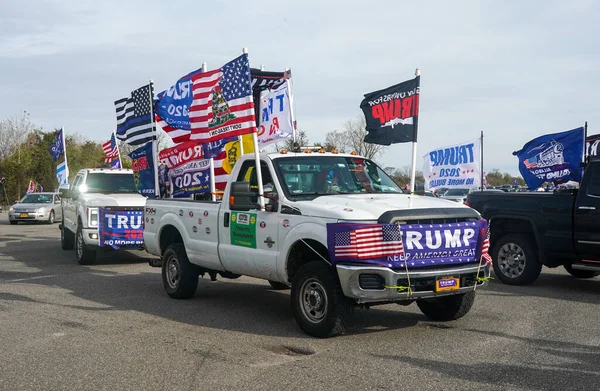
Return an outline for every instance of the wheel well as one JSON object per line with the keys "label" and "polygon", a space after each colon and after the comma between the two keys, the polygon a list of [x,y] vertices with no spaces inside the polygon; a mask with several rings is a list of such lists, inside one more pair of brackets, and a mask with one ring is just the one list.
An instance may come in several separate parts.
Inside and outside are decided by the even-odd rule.
{"label": "wheel well", "polygon": [[160,236],[159,242],[161,254],[163,254],[167,247],[172,244],[177,243],[184,243],[181,235],[177,228],[172,225],[166,225],[162,230]]}
{"label": "wheel well", "polygon": [[[323,258],[329,262],[329,257],[327,248],[318,241],[310,239],[303,240],[300,240],[293,244],[291,248],[288,256],[286,269],[288,281],[292,281],[296,272],[298,271],[301,266],[309,262],[317,260],[323,261]],[[317,254],[314,254],[316,250]]]}
{"label": "wheel well", "polygon": [[491,234],[490,241],[492,245],[500,238],[508,233],[513,234],[515,233],[529,235],[536,247],[537,245],[533,227],[530,221],[522,219],[500,218],[500,219],[491,219]]}

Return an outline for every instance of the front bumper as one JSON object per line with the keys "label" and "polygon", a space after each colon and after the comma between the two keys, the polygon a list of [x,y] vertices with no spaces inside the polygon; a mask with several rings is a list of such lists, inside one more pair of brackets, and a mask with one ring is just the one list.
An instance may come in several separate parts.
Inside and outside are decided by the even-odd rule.
{"label": "front bumper", "polygon": [[46,211],[42,213],[34,212],[15,212],[13,211],[9,213],[9,220],[14,221],[47,221],[50,215],[50,211]]}
{"label": "front bumper", "polygon": [[[483,286],[490,275],[490,267],[486,265],[471,264],[463,266],[459,266],[443,269],[409,270],[409,274],[405,271],[395,271],[386,267],[366,266],[336,265],[341,287],[345,296],[355,300],[359,303],[372,303],[402,301],[423,298],[429,298],[472,291],[475,287]],[[436,290],[436,280],[453,277],[458,279],[458,288],[451,290]],[[410,291],[406,289],[410,284]]]}
{"label": "front bumper", "polygon": [[98,228],[82,228],[82,233],[85,244],[89,247],[99,246],[98,232]]}

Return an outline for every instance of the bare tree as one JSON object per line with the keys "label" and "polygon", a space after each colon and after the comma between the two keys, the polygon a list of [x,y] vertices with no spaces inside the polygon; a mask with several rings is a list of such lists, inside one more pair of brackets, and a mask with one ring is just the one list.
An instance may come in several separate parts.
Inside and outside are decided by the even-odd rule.
{"label": "bare tree", "polygon": [[287,139],[284,143],[276,143],[276,147],[278,151],[285,149],[290,151],[294,149],[294,143],[298,143],[300,147],[308,146],[309,141],[308,137],[305,132],[301,130],[297,130],[295,136],[295,141],[291,138]]}
{"label": "bare tree", "polygon": [[366,143],[364,139],[367,133],[366,128],[366,122],[364,116],[358,116],[357,118],[349,120],[343,125],[343,131],[335,130],[326,134],[326,145],[329,145],[341,152],[347,152],[355,151],[359,155],[367,158],[373,160],[385,150],[385,146],[377,144]]}
{"label": "bare tree", "polygon": [[[171,139],[166,132],[164,132],[161,127],[157,127],[157,148],[159,152],[163,149],[167,148],[173,145]],[[129,154],[141,146],[142,145],[131,145],[125,142],[120,141],[119,144],[119,149],[122,159],[129,159]]]}
{"label": "bare tree", "polygon": [[2,160],[16,152],[20,145],[26,141],[28,135],[36,129],[30,119],[28,111],[24,111],[23,113],[2,121],[0,123],[0,160]]}

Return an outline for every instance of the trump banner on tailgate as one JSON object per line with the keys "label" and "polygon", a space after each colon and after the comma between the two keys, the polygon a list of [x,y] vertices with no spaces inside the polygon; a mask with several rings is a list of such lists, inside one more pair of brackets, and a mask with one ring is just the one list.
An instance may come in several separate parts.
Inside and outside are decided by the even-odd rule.
{"label": "trump banner on tailgate", "polygon": [[143,219],[143,210],[117,210],[105,208],[98,208],[99,220],[98,229],[99,247],[110,247],[117,249],[124,247],[131,247],[138,248],[143,247],[143,232],[144,228]]}
{"label": "trump banner on tailgate", "polygon": [[360,106],[365,116],[367,133],[364,142],[382,145],[389,145],[396,143],[412,142],[417,141],[417,130],[419,106],[420,82],[420,76],[385,89],[365,94]]}
{"label": "trump banner on tailgate", "polygon": [[519,158],[519,170],[529,189],[535,189],[547,181],[555,184],[565,183],[571,180],[579,183],[583,171],[581,165],[583,158],[585,143],[585,128],[581,127],[568,131],[540,136],[526,143],[521,150],[512,153]]}
{"label": "trump banner on tailgate", "polygon": [[481,187],[481,169],[480,165],[481,157],[481,139],[474,139],[474,140],[463,143],[434,150],[424,156],[423,174],[425,181],[425,188],[429,190],[434,190],[441,187],[448,188],[460,188]]}

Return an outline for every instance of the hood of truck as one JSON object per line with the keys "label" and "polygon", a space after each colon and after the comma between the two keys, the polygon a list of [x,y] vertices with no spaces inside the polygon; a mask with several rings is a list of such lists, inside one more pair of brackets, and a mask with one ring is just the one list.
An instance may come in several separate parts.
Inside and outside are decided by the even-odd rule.
{"label": "hood of truck", "polygon": [[85,201],[85,205],[89,207],[110,207],[114,206],[131,207],[144,207],[147,198],[137,193],[112,193],[106,194],[92,193],[82,194],[81,198]]}
{"label": "hood of truck", "polygon": [[356,221],[360,220],[375,221],[386,212],[394,210],[411,209],[444,209],[459,208],[463,209],[468,207],[461,203],[430,197],[416,195],[398,194],[359,194],[355,195],[331,195],[318,197],[309,201],[300,201],[295,203],[303,215],[342,220]]}

